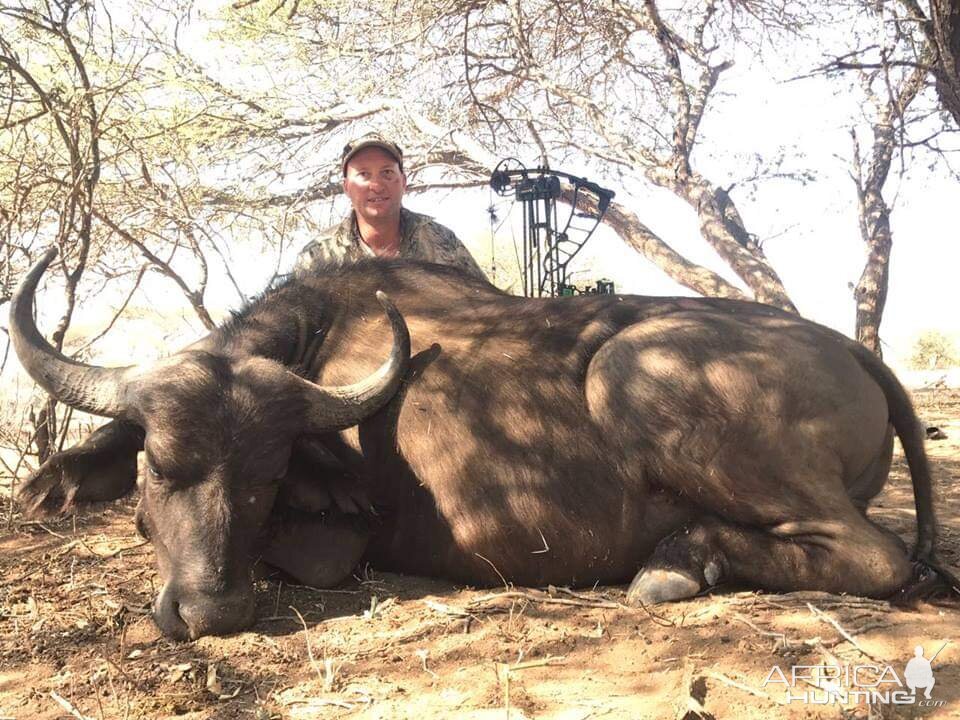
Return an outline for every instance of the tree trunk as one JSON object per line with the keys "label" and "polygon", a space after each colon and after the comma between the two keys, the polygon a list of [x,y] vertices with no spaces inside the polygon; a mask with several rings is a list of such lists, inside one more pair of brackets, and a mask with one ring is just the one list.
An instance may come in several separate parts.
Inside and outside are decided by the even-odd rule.
{"label": "tree trunk", "polygon": [[856,305],[856,336],[859,341],[878,355],[882,356],[879,328],[885,306],[888,288],[890,255],[893,241],[890,223],[890,209],[881,193],[889,173],[898,138],[897,121],[902,119],[908,107],[923,86],[926,78],[926,71],[919,66],[902,80],[898,87],[891,88],[882,102],[876,95],[872,97],[877,113],[872,129],[873,139],[870,162],[864,171],[860,150],[855,131],[851,131],[854,155],[854,179],[857,191],[860,235],[867,248],[867,259],[854,293]]}
{"label": "tree trunk", "polygon": [[871,204],[870,219],[867,226],[873,228],[864,239],[868,248],[868,256],[862,273],[855,289],[856,311],[856,339],[882,358],[882,351],[879,333],[879,328],[886,302],[889,277],[889,263],[892,244],[892,235],[889,222],[889,209],[879,192]]}
{"label": "tree trunk", "polygon": [[[617,233],[619,237],[676,282],[705,296],[739,299],[749,299],[742,291],[711,270],[691,262],[678,253],[622,204],[611,201],[602,221]],[[578,210],[594,213],[598,211],[596,203],[588,193],[576,197]],[[569,205],[573,203],[575,195],[570,187],[564,185],[559,200]]]}
{"label": "tree trunk", "polygon": [[733,201],[723,189],[714,185],[696,173],[671,174],[662,168],[656,168],[647,173],[648,178],[653,182],[674,192],[696,210],[699,219],[701,235],[752,291],[756,301],[796,313],[797,309],[790,299],[777,273],[768,263],[759,244],[747,231]]}
{"label": "tree trunk", "polygon": [[711,270],[691,262],[675,251],[631,212],[619,203],[611,202],[602,220],[615,231],[619,237],[649,260],[672,279],[680,284],[708,297],[721,297],[745,300],[749,298],[739,289]]}
{"label": "tree trunk", "polygon": [[960,126],[960,0],[931,0],[932,39],[937,51],[934,74],[936,79],[936,88],[944,109],[950,113],[958,126]]}

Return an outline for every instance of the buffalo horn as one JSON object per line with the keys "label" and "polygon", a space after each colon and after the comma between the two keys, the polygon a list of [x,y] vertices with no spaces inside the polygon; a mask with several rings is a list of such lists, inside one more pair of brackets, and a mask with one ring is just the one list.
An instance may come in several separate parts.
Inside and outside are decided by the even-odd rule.
{"label": "buffalo horn", "polygon": [[54,398],[73,408],[93,414],[114,418],[125,415],[124,390],[132,368],[104,368],[83,364],[67,357],[50,345],[37,329],[33,319],[33,307],[35,290],[42,275],[57,254],[57,247],[50,247],[22,280],[13,297],[10,310],[10,335],[19,360],[31,377]]}
{"label": "buffalo horn", "polygon": [[385,293],[378,291],[377,298],[387,314],[390,321],[393,337],[393,345],[390,355],[377,371],[355,384],[337,387],[318,386],[294,375],[295,379],[303,385],[308,401],[305,434],[320,434],[353,426],[377,411],[391,399],[397,391],[409,365],[410,355],[410,338],[406,324],[402,316]]}

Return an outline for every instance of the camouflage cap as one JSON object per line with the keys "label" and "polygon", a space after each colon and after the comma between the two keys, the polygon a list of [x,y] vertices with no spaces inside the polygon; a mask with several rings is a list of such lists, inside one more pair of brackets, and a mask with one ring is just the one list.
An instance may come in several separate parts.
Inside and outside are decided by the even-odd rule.
{"label": "camouflage cap", "polygon": [[344,175],[346,174],[346,166],[349,160],[359,152],[367,148],[376,147],[384,151],[396,160],[399,166],[401,172],[403,172],[403,151],[398,145],[378,134],[368,134],[345,145],[341,157],[341,168]]}

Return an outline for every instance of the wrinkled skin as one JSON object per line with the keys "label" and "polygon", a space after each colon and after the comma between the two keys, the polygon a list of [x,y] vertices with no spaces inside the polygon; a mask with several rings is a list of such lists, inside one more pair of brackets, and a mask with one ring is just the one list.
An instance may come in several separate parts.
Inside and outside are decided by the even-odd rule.
{"label": "wrinkled skin", "polygon": [[[336,466],[322,467],[304,439],[291,469],[291,454],[300,433],[296,398],[277,395],[276,387],[255,368],[234,368],[229,379],[204,377],[195,385],[184,384],[185,376],[204,374],[181,359],[175,361],[170,379],[163,377],[144,392],[146,413],[145,471],[137,513],[137,527],[154,545],[160,578],[165,582],[153,610],[158,624],[166,634],[178,638],[225,633],[249,625],[253,618],[252,559],[260,555],[273,565],[323,588],[340,582],[353,568],[363,547],[338,575],[323,566],[310,575],[302,565],[303,550],[324,539],[328,523],[336,526],[342,515],[335,510],[349,501],[344,497],[333,509],[317,504],[318,487],[306,480],[322,475],[325,488],[336,488]],[[306,509],[313,522],[302,523],[291,517],[271,528],[273,538],[260,538],[270,513]],[[284,488],[284,508],[274,507],[279,489]],[[320,548],[343,550],[327,540]],[[194,407],[194,415],[183,416],[182,407]],[[316,538],[305,532],[302,526],[315,527]]]}
{"label": "wrinkled skin", "polygon": [[[140,497],[136,515],[136,527],[154,546],[162,587],[154,606],[154,617],[165,634],[180,639],[226,633],[248,625],[254,616],[251,574],[258,557],[266,556],[274,566],[304,575],[311,568],[289,551],[319,538],[328,546],[333,527],[346,534],[344,514],[361,512],[349,493],[338,492],[347,474],[341,463],[312,438],[351,426],[380,409],[396,393],[409,361],[409,335],[401,316],[385,296],[377,296],[389,319],[390,350],[380,369],[352,379],[356,382],[327,387],[310,382],[275,358],[303,361],[309,337],[302,321],[296,326],[292,347],[284,335],[258,334],[256,353],[246,346],[227,356],[221,349],[232,342],[242,347],[248,338],[229,324],[212,336],[150,366],[113,369],[82,365],[60,354],[41,337],[32,320],[33,291],[54,255],[51,250],[36,264],[16,292],[11,307],[11,337],[23,366],[52,393],[82,410],[117,417],[77,446],[52,457],[22,485],[18,496],[27,513],[39,515],[69,511],[79,502],[116,499],[139,483]],[[336,583],[353,567],[338,554],[336,563],[322,563],[306,581]],[[145,472],[136,484],[137,453],[142,449]],[[354,541],[358,558],[366,542],[362,533]]]}
{"label": "wrinkled skin", "polygon": [[[157,622],[167,635],[181,637],[223,633],[252,620],[253,610],[249,561],[257,536],[243,529],[262,527],[273,505],[280,481],[285,475],[297,429],[291,410],[297,407],[296,397],[281,397],[267,404],[260,399],[277,393],[252,367],[229,368],[204,355],[184,353],[168,369],[152,375],[141,399],[146,436],[144,447],[145,472],[137,514],[137,525],[154,546],[163,587],[154,607]],[[185,404],[195,408],[194,413],[184,414]],[[204,443],[198,444],[195,438],[204,436]]]}
{"label": "wrinkled skin", "polygon": [[[368,534],[361,517],[371,510],[370,501],[340,463],[313,440],[302,438],[292,444],[276,442],[271,451],[238,459],[244,478],[263,478],[267,481],[235,483],[238,492],[229,493],[229,478],[200,471],[205,480],[187,484],[175,478],[190,477],[189,471],[167,470],[157,451],[146,451],[143,475],[137,476],[137,453],[144,449],[143,430],[120,421],[111,421],[76,446],[53,456],[27,480],[17,497],[27,513],[39,518],[73,511],[79,504],[120,499],[137,485],[140,493],[135,519],[138,532],[154,546],[162,589],[154,605],[155,620],[167,636],[184,638],[226,633],[252,622],[253,604],[249,575],[259,561],[316,587],[334,587],[348,577],[365,550]],[[156,522],[153,518],[176,518],[178,522]]]}
{"label": "wrinkled skin", "polygon": [[[346,546],[328,541],[332,531],[346,537],[353,527],[346,515],[363,511],[352,498],[344,471],[333,456],[317,457],[318,451],[307,439],[300,439],[295,461],[290,460],[299,437],[298,398],[277,395],[276,387],[255,369],[242,364],[232,369],[203,353],[184,352],[164,362],[165,367],[155,370],[142,393],[143,431],[120,421],[106,424],[85,442],[52,458],[26,483],[19,496],[37,513],[68,509],[78,502],[115,499],[130,491],[136,479],[136,452],[142,447],[145,460],[136,515],[137,530],[153,544],[162,588],[154,606],[154,617],[164,633],[176,639],[226,633],[249,624],[253,619],[252,561],[258,557],[319,587],[334,585],[350,573],[365,547],[365,535],[354,538],[353,558],[345,558]],[[311,568],[304,565],[301,549],[326,538],[321,546],[337,552],[331,563],[314,555]],[[307,523],[292,518],[265,528],[273,510],[310,518]],[[310,481],[319,475],[327,480],[321,487]],[[277,494],[282,489],[283,503],[276,508]],[[184,406],[194,407],[194,414],[183,414]],[[269,529],[274,537],[261,538],[264,529]]]}
{"label": "wrinkled skin", "polygon": [[[377,262],[329,269],[274,290],[225,327],[135,379],[137,410],[127,421],[144,430],[145,475],[137,523],[152,540],[165,584],[156,605],[156,620],[167,635],[189,637],[241,629],[253,619],[249,576],[258,559],[285,569],[303,582],[326,586],[340,581],[361,558],[382,569],[440,577],[473,584],[587,584],[631,581],[628,600],[638,604],[681,599],[728,581],[771,590],[815,589],[885,597],[910,580],[912,564],[900,539],[867,519],[863,510],[885,483],[895,429],[910,463],[918,511],[917,558],[931,559],[935,539],[929,475],[919,427],[905,391],[878,359],[837,333],[765,306],[723,300],[613,296],[534,301],[511,297],[448,268],[415,263]],[[390,350],[390,333],[373,297],[379,287],[390,290],[411,331],[413,356],[403,385],[361,417],[318,432],[303,432],[304,399],[280,371],[287,366],[318,384],[341,386],[369,376]],[[26,483],[32,495],[49,474]]]}

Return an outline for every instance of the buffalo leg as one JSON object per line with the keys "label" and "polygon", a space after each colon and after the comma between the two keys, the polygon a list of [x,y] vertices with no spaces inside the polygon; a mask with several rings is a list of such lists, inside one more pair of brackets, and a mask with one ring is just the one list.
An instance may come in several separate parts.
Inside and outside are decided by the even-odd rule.
{"label": "buffalo leg", "polygon": [[53,455],[29,476],[18,492],[18,499],[27,516],[43,516],[72,511],[76,503],[109,501],[120,498],[132,489],[136,483],[137,454],[143,447],[144,432],[136,425],[114,420],[98,428],[81,443]]}
{"label": "buffalo leg", "polygon": [[337,585],[347,578],[359,562],[367,546],[369,534],[355,517],[328,512],[325,516],[310,516],[284,519],[271,537],[270,543],[261,558],[266,563],[284,571],[306,585],[321,588],[329,588]]}
{"label": "buffalo leg", "polygon": [[663,539],[630,586],[627,600],[633,604],[650,604],[690,597],[722,581],[739,583],[774,591],[818,590],[876,597],[888,597],[910,579],[912,570],[904,543],[892,533],[875,525],[851,507],[844,517],[828,520],[786,522],[764,529],[712,519],[693,524]]}

